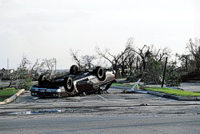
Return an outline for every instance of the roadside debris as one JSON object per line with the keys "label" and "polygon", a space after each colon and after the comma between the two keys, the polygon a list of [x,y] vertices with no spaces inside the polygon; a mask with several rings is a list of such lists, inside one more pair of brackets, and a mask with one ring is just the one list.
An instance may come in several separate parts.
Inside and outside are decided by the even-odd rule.
{"label": "roadside debris", "polygon": [[136,93],[136,91],[140,89],[139,84],[139,82],[142,80],[140,79],[129,89],[122,90],[124,91],[121,93]]}
{"label": "roadside debris", "polygon": [[139,105],[141,106],[148,106],[148,104],[146,104],[142,103],[142,104]]}

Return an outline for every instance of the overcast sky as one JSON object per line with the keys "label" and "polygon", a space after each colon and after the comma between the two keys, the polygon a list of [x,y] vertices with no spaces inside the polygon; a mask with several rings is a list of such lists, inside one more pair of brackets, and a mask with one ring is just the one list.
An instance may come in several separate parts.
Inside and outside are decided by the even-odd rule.
{"label": "overcast sky", "polygon": [[139,47],[145,44],[153,44],[158,48],[169,47],[173,52],[184,53],[186,42],[191,38],[200,37],[200,9],[200,2],[197,0],[0,0],[0,68],[6,67],[7,58],[8,60],[9,58],[10,68],[16,68],[23,56],[24,56],[33,61],[37,58],[56,58],[58,63],[58,68],[62,69],[69,68],[72,62],[69,49],[81,50],[81,54],[94,54],[95,46],[98,46],[103,49],[107,48],[114,52],[120,52],[125,46],[126,42],[129,37],[134,37],[134,42],[136,47]]}

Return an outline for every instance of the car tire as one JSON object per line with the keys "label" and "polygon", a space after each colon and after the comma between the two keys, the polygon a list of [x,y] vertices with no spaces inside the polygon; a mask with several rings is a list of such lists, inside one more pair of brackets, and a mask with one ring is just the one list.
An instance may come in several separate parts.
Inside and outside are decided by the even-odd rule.
{"label": "car tire", "polygon": [[65,93],[69,96],[75,96],[77,93],[74,87],[73,81],[72,77],[69,77],[65,79],[65,83],[66,83],[64,86],[65,90]]}
{"label": "car tire", "polygon": [[94,73],[100,81],[101,81],[105,80],[106,76],[105,71],[102,67],[96,67],[94,71]]}
{"label": "car tire", "polygon": [[72,77],[68,77],[65,81],[65,86],[64,87],[67,92],[72,92],[74,88],[73,81]]}
{"label": "car tire", "polygon": [[79,70],[78,66],[76,65],[72,65],[70,68],[70,74],[74,75],[78,74]]}

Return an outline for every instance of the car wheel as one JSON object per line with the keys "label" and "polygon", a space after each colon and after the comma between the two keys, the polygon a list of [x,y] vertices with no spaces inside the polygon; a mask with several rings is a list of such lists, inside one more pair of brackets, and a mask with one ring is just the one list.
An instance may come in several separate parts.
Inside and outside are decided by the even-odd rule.
{"label": "car wheel", "polygon": [[73,96],[77,95],[77,93],[74,87],[73,81],[72,77],[69,77],[65,79],[65,83],[64,87],[65,89],[65,93],[69,96]]}
{"label": "car wheel", "polygon": [[76,65],[72,65],[70,68],[70,74],[71,74],[75,75],[78,74],[79,70],[78,66]]}
{"label": "car wheel", "polygon": [[69,76],[66,80],[66,82],[65,86],[64,86],[66,91],[71,92],[73,91],[74,87],[73,83],[73,79],[70,77]]}
{"label": "car wheel", "polygon": [[94,72],[98,79],[102,81],[105,80],[106,76],[105,74],[105,70],[104,69],[100,67],[96,67],[96,70],[95,68]]}

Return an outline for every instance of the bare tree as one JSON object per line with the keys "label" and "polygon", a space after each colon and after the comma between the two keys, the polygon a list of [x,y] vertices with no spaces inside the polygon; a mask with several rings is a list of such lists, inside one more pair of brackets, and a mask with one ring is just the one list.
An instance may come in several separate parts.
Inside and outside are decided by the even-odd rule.
{"label": "bare tree", "polygon": [[138,54],[141,59],[142,63],[142,70],[145,71],[147,62],[149,57],[153,56],[152,55],[152,52],[150,50],[150,46],[145,45],[140,49],[139,47],[138,50],[133,49],[133,51],[134,51]]}
{"label": "bare tree", "polygon": [[107,49],[103,50],[105,51],[103,53],[99,47],[96,47],[96,52],[98,55],[106,60],[111,64],[112,68],[113,69],[117,72],[115,73],[118,73],[118,71],[121,66],[120,61],[125,58],[124,55],[126,52],[126,50],[125,50],[120,53],[115,55],[110,53],[111,52]]}
{"label": "bare tree", "polygon": [[153,45],[147,46],[149,45],[145,45],[141,48],[138,48],[138,50],[133,49],[133,51],[135,51],[139,56],[141,60],[142,64],[142,70],[145,71],[146,69],[147,64],[149,60],[150,59],[154,59],[156,61],[161,62],[161,61],[164,57],[169,56],[169,52],[168,48],[160,49],[153,48],[155,47]]}
{"label": "bare tree", "polygon": [[190,38],[188,45],[187,43],[187,48],[191,54],[192,55],[194,62],[195,60],[196,71],[200,71],[200,39],[195,39],[195,41],[194,41],[191,39]]}
{"label": "bare tree", "polygon": [[37,58],[35,62],[30,69],[29,73],[30,77],[33,77],[31,78],[35,77],[38,72],[39,66],[40,66],[39,62],[39,58],[38,60]]}
{"label": "bare tree", "polygon": [[55,59],[54,58],[50,59],[46,59],[48,58],[44,59],[43,59],[40,66],[41,67],[47,70],[44,70],[46,71],[44,72],[49,74],[49,78],[53,77],[52,76],[53,70],[55,66]]}
{"label": "bare tree", "polygon": [[134,51],[133,42],[131,37],[129,40],[128,38],[127,44],[123,52],[122,53],[122,57],[121,55],[119,66],[120,64],[122,76],[126,75],[125,74],[125,70],[127,70],[129,73],[130,76],[132,71],[133,71],[133,67],[135,60],[136,53]]}
{"label": "bare tree", "polygon": [[95,59],[96,61],[96,57],[93,55],[85,55],[79,56],[79,55],[78,51],[69,50],[71,51],[72,60],[73,59],[79,67],[80,68],[88,68],[88,69],[93,68],[91,67],[95,65],[93,63],[94,61]]}
{"label": "bare tree", "polygon": [[99,56],[103,58],[110,63],[112,67],[116,72],[118,74],[119,69],[121,69],[121,75],[124,76],[125,74],[125,70],[127,70],[131,71],[133,68],[134,60],[135,56],[135,52],[132,50],[134,49],[133,46],[133,38],[130,38],[128,39],[126,44],[127,44],[124,50],[117,54],[111,54],[111,52],[107,49],[106,48],[103,52],[99,47],[96,47],[96,52]]}
{"label": "bare tree", "polygon": [[191,55],[189,54],[181,54],[183,55],[176,54],[176,57],[178,57],[178,60],[181,61],[181,66],[182,64],[181,69],[182,67],[184,71],[188,72],[189,71],[189,67],[191,64],[190,65],[188,64],[192,61],[190,59]]}
{"label": "bare tree", "polygon": [[23,57],[19,66],[17,69],[17,79],[25,79],[23,78],[27,77],[28,71],[28,66],[30,65],[30,61],[25,57]]}
{"label": "bare tree", "polygon": [[[168,50],[168,48],[164,48],[164,49],[158,49],[158,50],[156,48],[154,48],[154,46],[152,46],[152,55],[153,57],[156,61],[159,61],[159,62],[162,61],[164,57],[169,57],[170,51]],[[154,48],[154,49],[153,49]]]}
{"label": "bare tree", "polygon": [[79,57],[78,56],[78,51],[74,51],[71,49],[70,51],[72,58],[76,63],[80,68],[81,66],[81,61]]}
{"label": "bare tree", "polygon": [[82,64],[84,64],[86,68],[90,68],[89,69],[93,67],[91,66],[94,66],[92,62],[96,59],[96,57],[92,55],[91,56],[89,55],[86,55],[82,56]]}

